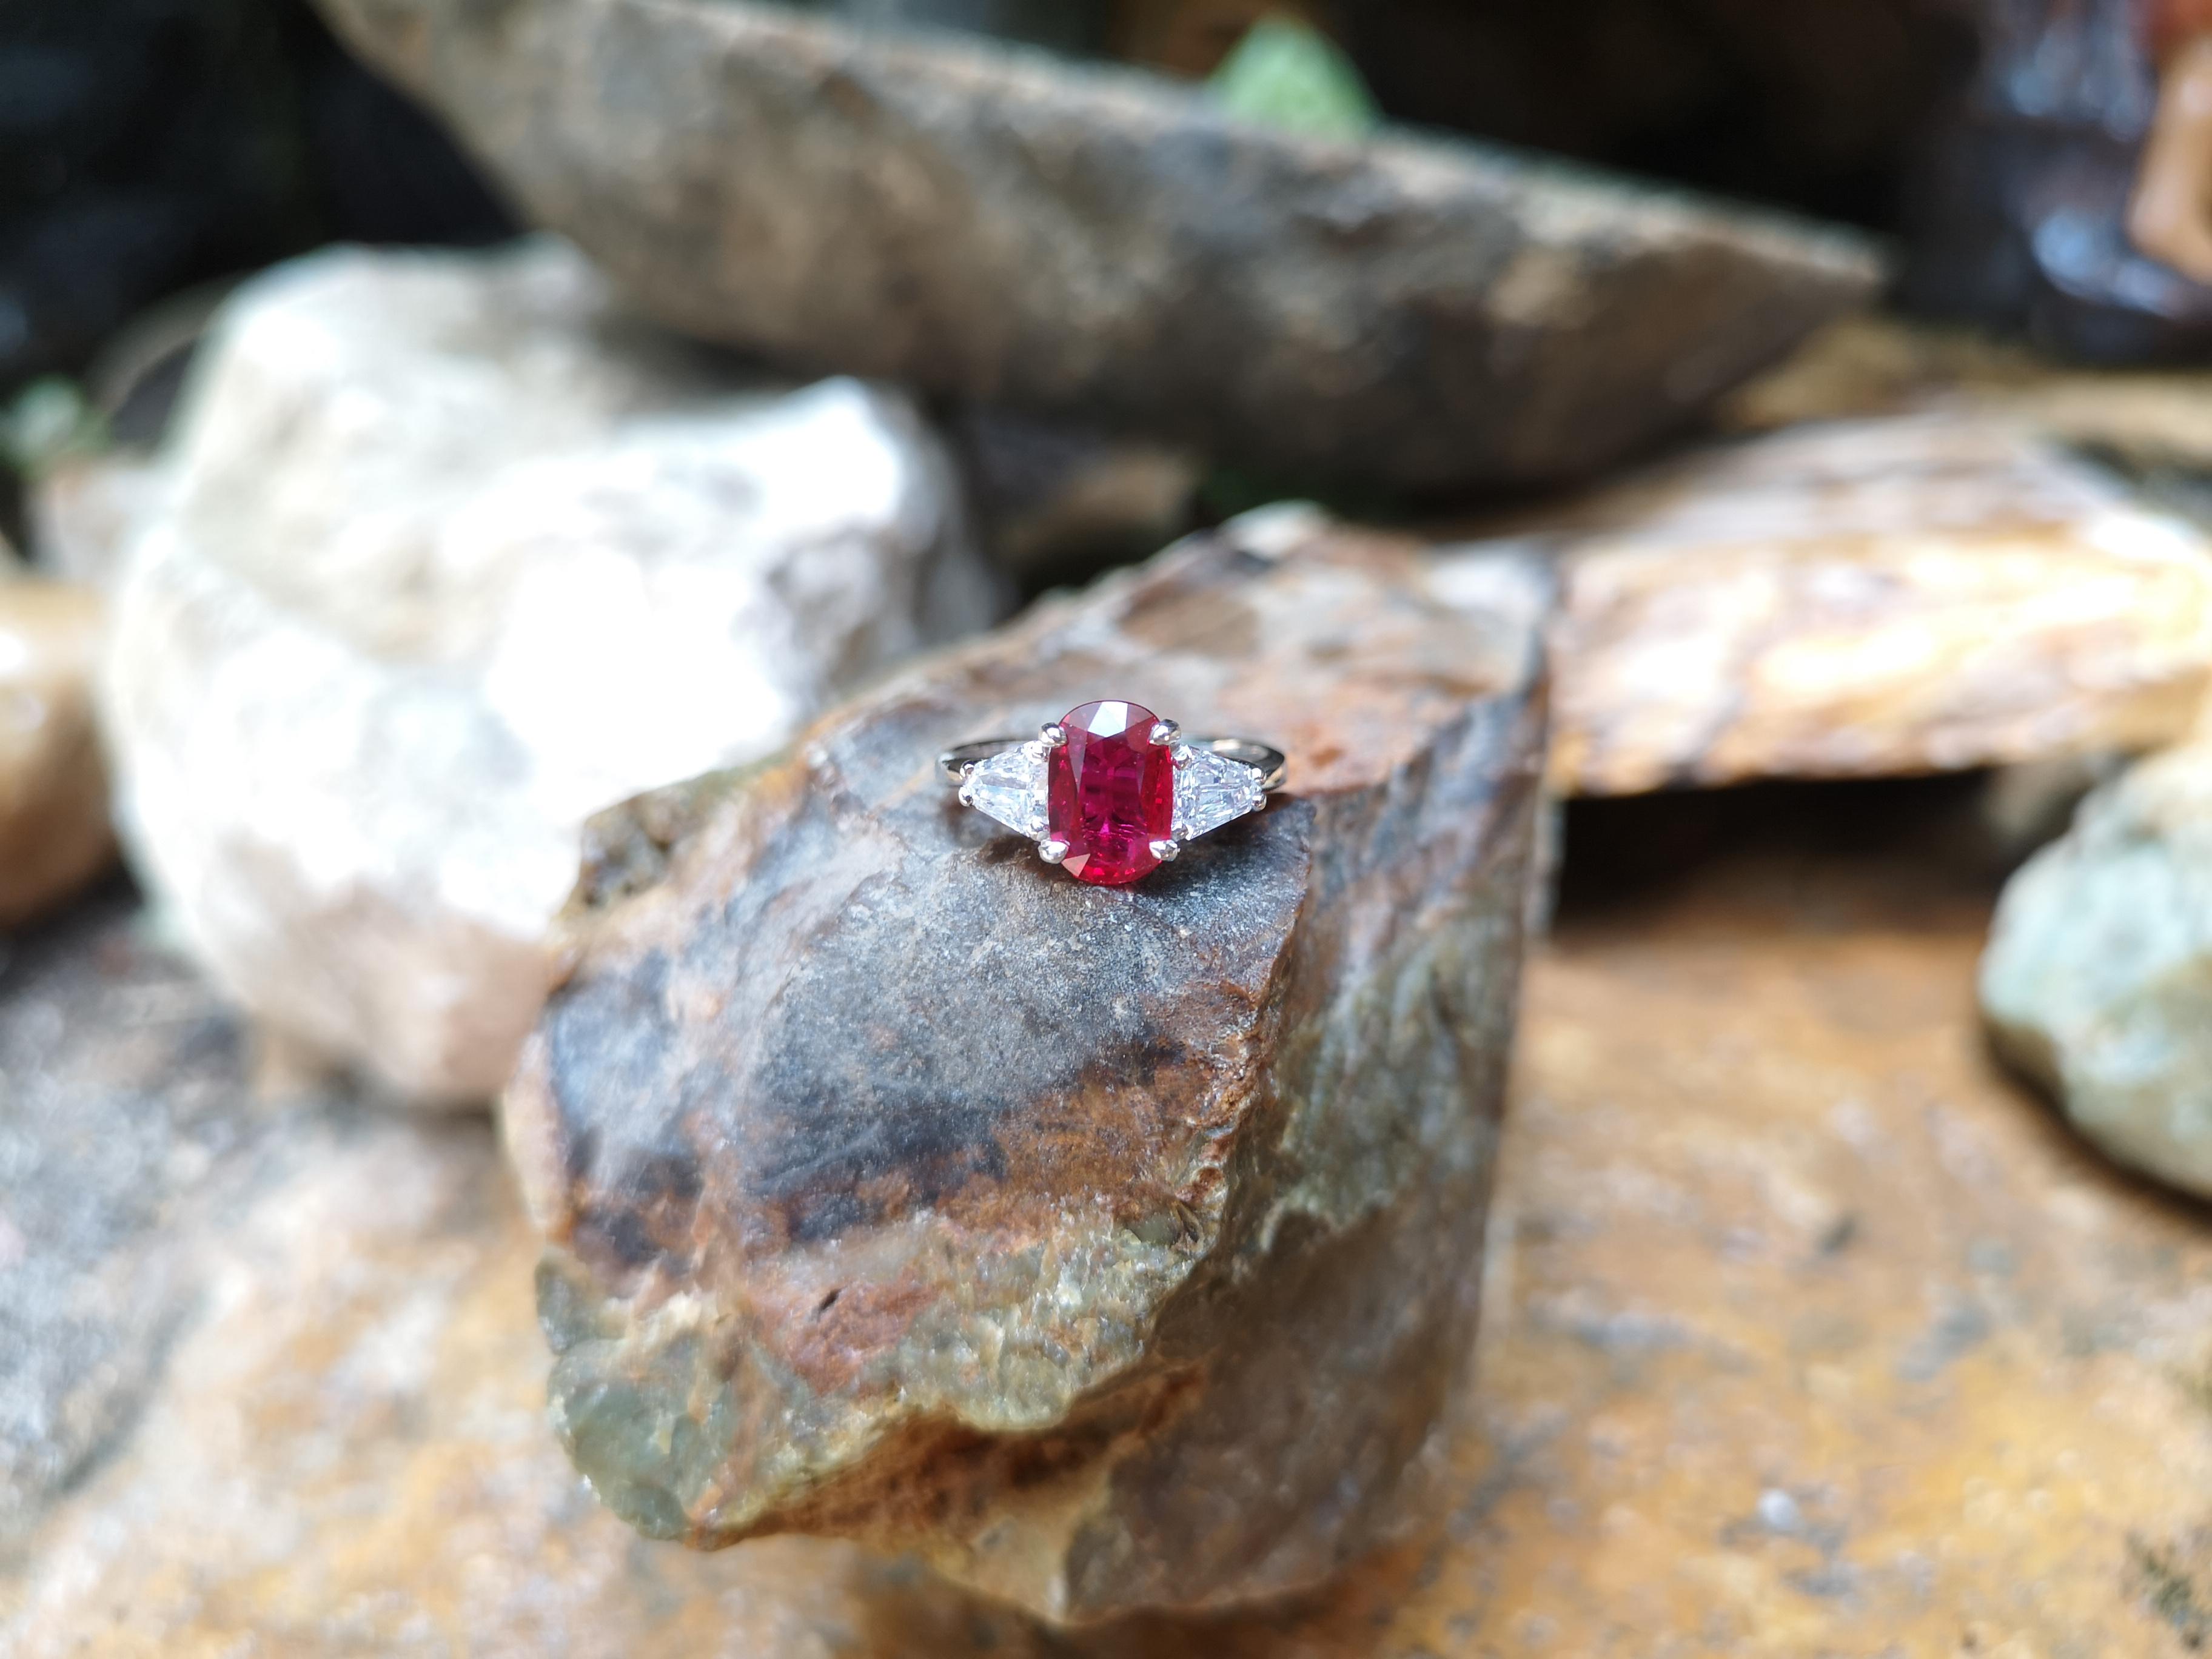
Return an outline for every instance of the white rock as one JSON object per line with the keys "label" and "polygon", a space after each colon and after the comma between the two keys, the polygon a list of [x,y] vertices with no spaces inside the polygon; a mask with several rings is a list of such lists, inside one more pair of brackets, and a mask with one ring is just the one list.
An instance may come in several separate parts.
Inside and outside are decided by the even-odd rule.
{"label": "white rock", "polygon": [[541,933],[573,882],[581,820],[638,791],[772,751],[821,705],[904,653],[991,619],[996,590],[967,544],[950,464],[904,397],[847,380],[792,390],[733,387],[685,348],[627,323],[579,255],[545,241],[495,256],[327,252],[284,268],[240,292],[206,344],[177,441],[172,494],[131,550],[120,581],[104,693],[120,758],[127,836],[198,953],[254,1015],[426,1103],[482,1100],[498,1090],[548,982]]}

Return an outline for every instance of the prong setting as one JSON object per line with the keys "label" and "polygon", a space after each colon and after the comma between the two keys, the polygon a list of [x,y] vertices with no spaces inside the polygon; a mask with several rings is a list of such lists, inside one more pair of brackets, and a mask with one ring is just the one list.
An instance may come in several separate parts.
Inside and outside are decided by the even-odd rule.
{"label": "prong setting", "polygon": [[1039,728],[1034,739],[982,738],[951,747],[938,756],[939,775],[956,787],[961,804],[1016,831],[1035,846],[1043,862],[1087,884],[1119,886],[1177,858],[1188,843],[1244,815],[1264,810],[1268,793],[1280,785],[1285,762],[1280,751],[1260,742],[1232,738],[1188,738],[1177,722],[1124,699],[1088,702]]}

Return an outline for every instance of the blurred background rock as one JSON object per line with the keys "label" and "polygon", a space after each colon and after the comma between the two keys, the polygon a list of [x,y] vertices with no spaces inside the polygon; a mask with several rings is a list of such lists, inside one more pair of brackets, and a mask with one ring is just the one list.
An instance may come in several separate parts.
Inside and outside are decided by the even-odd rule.
{"label": "blurred background rock", "polygon": [[[2182,118],[2212,79],[2212,10],[2190,0],[811,0],[811,20],[682,0],[324,0],[468,136],[440,126],[291,0],[20,0],[0,13],[0,1650],[1309,1656],[1747,1647],[2193,1653],[2212,1637],[2212,137]],[[1423,583],[1452,605],[1492,606],[1540,556],[1553,667],[1554,932],[1534,953],[1495,1208],[1481,1249],[1483,1323],[1449,1516],[1297,1606],[1085,1638],[836,1544],[791,1539],[710,1558],[630,1538],[563,1462],[545,1418],[529,1266],[539,1246],[483,1112],[553,976],[541,924],[570,878],[578,822],[611,797],[780,745],[925,647],[1285,493],[1405,520],[1417,503],[1370,470],[1356,501],[1318,466],[1249,465],[1128,410],[1024,408],[823,330],[812,356],[743,336],[747,244],[717,218],[759,150],[805,140],[769,184],[829,287],[867,238],[895,278],[949,239],[1003,231],[1002,285],[960,314],[1007,358],[1108,350],[1087,291],[1162,252],[1134,344],[1202,398],[1235,365],[1223,320],[1342,340],[1233,413],[1262,436],[1377,382],[1416,434],[1430,392],[1555,445],[1420,503]],[[592,1105],[648,1142],[635,1183],[592,1149],[536,1161],[545,1189],[603,1197],[629,1267],[700,1237],[687,1056],[647,1014],[582,1031]],[[836,1085],[764,1099],[866,1100],[914,1047],[877,992],[826,1002]],[[1384,629],[1307,602],[1296,618],[1325,648],[1302,690],[1360,660],[1392,678]],[[792,1114],[793,1164],[852,1186],[853,1114]],[[874,221],[816,188],[835,139],[878,140]],[[1276,568],[1302,509],[1231,525],[1239,580]],[[779,934],[734,933],[681,1021],[706,1019]],[[740,886],[751,899],[859,867],[827,837]],[[927,347],[937,319],[892,283],[852,315]],[[669,43],[801,45],[751,81]],[[844,1330],[888,1277],[864,1263],[805,1328]],[[113,758],[143,900],[117,877],[104,759]],[[613,277],[551,241],[512,246],[527,200]],[[686,315],[665,287],[722,262],[732,281]],[[640,870],[672,860],[680,837],[639,808]],[[1498,917],[1553,913],[1548,875],[1496,897]],[[1065,301],[1008,322],[1048,253]],[[1241,1418],[1224,1431],[1268,1480],[1268,1435]],[[1565,157],[1407,142],[1413,127]],[[1184,277],[1236,301],[1176,317]],[[1020,53],[945,52],[942,34],[998,37]],[[816,972],[823,942],[803,928],[785,949]]]}

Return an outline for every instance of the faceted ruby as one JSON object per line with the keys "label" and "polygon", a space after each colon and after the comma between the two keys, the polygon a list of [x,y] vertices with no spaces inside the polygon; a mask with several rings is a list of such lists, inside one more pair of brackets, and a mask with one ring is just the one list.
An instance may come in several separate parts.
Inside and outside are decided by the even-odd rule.
{"label": "faceted ruby", "polygon": [[1048,835],[1068,847],[1062,867],[1087,884],[1117,885],[1133,882],[1158,866],[1151,843],[1171,837],[1174,815],[1174,769],[1170,748],[1151,741],[1157,718],[1151,711],[1125,701],[1089,702],[1070,712],[1060,723],[1067,736],[1065,744],[1051,751],[1048,768]]}

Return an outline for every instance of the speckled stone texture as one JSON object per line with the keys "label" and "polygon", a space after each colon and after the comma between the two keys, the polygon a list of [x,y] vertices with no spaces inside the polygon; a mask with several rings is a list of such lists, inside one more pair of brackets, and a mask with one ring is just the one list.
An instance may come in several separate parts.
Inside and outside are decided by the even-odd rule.
{"label": "speckled stone texture", "polygon": [[[645,801],[601,821],[568,925],[572,969],[532,1040],[507,1103],[507,1134],[549,1251],[541,1281],[556,1424],[599,1495],[646,1532],[710,1546],[794,1530],[918,1550],[955,1579],[1069,1623],[1147,1607],[1201,1609],[1309,1588],[1392,1534],[1441,1450],[1467,1348],[1517,978],[1543,720],[1535,605],[1502,583],[1490,604],[1447,601],[1415,545],[1278,514],[1195,542],[848,707],[781,762]],[[1190,729],[1271,740],[1291,756],[1291,794],[1130,889],[1085,888],[953,801],[931,769],[937,750],[965,736],[1034,727],[1097,694],[1136,698]]]}
{"label": "speckled stone texture", "polygon": [[1557,687],[1550,778],[1560,793],[1603,795],[1776,778],[1844,778],[1952,770],[2143,750],[2189,731],[2212,678],[2212,543],[2187,519],[2151,509],[2127,483],[1997,413],[1929,413],[1813,424],[1691,453],[1587,497],[1516,520],[1506,546],[1540,545],[1556,559],[1562,595],[1552,638]]}
{"label": "speckled stone texture", "polygon": [[[775,1538],[708,1555],[639,1539],[586,1493],[550,1435],[528,1277],[538,1243],[502,1184],[485,1125],[359,1114],[307,1133],[248,1198],[193,1203],[127,1172],[150,1166],[191,1181],[220,1114],[182,1113],[176,1140],[116,1134],[81,1090],[9,1133],[5,1165],[82,1130],[73,1164],[46,1155],[45,1181],[166,1194],[118,1248],[42,1224],[34,1174],[0,1185],[25,1251],[0,1278],[0,1300],[37,1273],[132,1283],[150,1258],[194,1263],[154,1361],[131,1360],[131,1400],[0,1562],[0,1649],[15,1659],[138,1659],[266,1651],[299,1659],[1492,1659],[1506,1655],[1800,1659],[1808,1654],[2189,1659],[2212,1633],[2212,1348],[2206,1313],[2212,1246],[2201,1212],[2124,1176],[2002,1079],[1976,1036],[1972,979],[1991,892],[1905,837],[1846,854],[1834,842],[1876,840],[1826,791],[1804,805],[1829,848],[1760,842],[1699,864],[1676,823],[1637,819],[1613,842],[1570,845],[1609,870],[1624,839],[1664,878],[1567,909],[1531,963],[1491,1224],[1474,1399],[1482,1431],[1457,1443],[1444,1515],[1296,1604],[1070,1634],[967,1598],[927,1572],[836,1540]],[[58,1032],[89,1017],[124,1078],[236,1079],[236,1059],[196,1013],[209,994],[131,965],[88,1017],[70,984],[117,952],[111,916],[65,951],[0,972],[0,1060],[18,1085],[69,1061]],[[1575,808],[1576,813],[1723,806],[1720,794]]]}
{"label": "speckled stone texture", "polygon": [[1862,237],[1596,178],[1477,146],[1395,134],[1357,146],[1237,125],[1194,92],[1132,71],[1091,69],[973,42],[854,31],[776,7],[688,0],[324,0],[323,11],[356,48],[441,112],[533,218],[572,234],[663,320],[704,337],[951,393],[1138,429],[1303,479],[1320,473],[1422,492],[1581,475],[1692,422],[1714,398],[1880,285],[1880,262]]}

